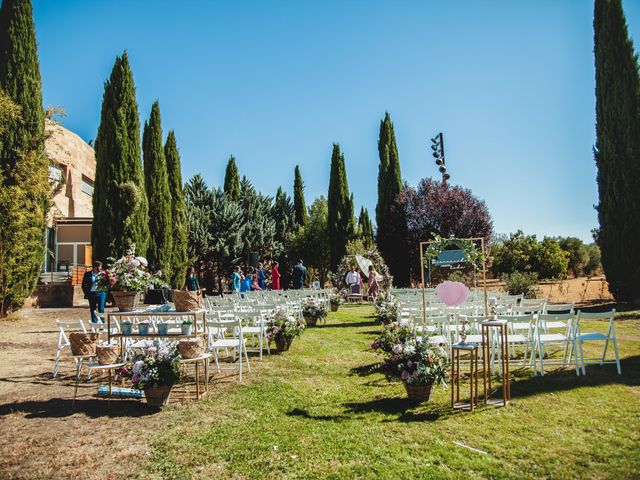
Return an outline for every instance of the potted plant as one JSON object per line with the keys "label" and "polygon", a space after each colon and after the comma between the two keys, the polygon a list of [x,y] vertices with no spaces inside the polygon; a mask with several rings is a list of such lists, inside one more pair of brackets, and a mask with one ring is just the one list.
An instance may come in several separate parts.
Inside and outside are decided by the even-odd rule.
{"label": "potted plant", "polygon": [[164,283],[159,277],[162,272],[158,272],[155,276],[146,271],[147,264],[147,260],[143,257],[135,255],[135,245],[132,245],[126,252],[124,256],[116,261],[110,258],[108,267],[99,274],[97,283],[100,290],[108,290],[111,294],[120,311],[133,311],[140,305],[141,297],[145,291],[154,286],[160,286]]}
{"label": "potted plant", "polygon": [[181,380],[181,372],[178,360],[180,358],[175,345],[160,347],[157,342],[151,347],[147,348],[142,356],[137,358],[133,365],[131,373],[131,378],[134,388],[144,390],[146,399],[148,404],[156,406],[164,406],[168,401],[173,385]]}
{"label": "potted plant", "polygon": [[376,316],[378,320],[381,324],[386,325],[397,321],[398,317],[397,304],[393,298],[387,299],[376,302]]}
{"label": "potted plant", "polygon": [[314,303],[308,303],[303,306],[303,316],[308,326],[315,326],[319,320],[326,318],[328,311],[322,306],[318,305]]}
{"label": "potted plant", "polygon": [[181,331],[182,335],[191,335],[193,330],[193,322],[190,320],[184,320],[181,325]]}
{"label": "potted plant", "polygon": [[144,336],[150,335],[149,334],[149,326],[150,326],[148,321],[141,321],[138,325],[138,327],[139,335]]}
{"label": "potted plant", "polygon": [[411,326],[394,323],[386,327],[382,335],[375,340],[371,346],[375,349],[384,353],[386,357],[384,367],[389,379],[401,379],[410,399],[421,402],[430,400],[433,385],[445,382],[447,369],[449,365],[449,361],[446,350],[440,346],[431,344],[420,336],[413,336]]}
{"label": "potted plant", "polygon": [[344,302],[343,298],[338,295],[334,295],[330,297],[330,303],[331,311],[333,312],[337,312],[339,308]]}
{"label": "potted plant", "polygon": [[304,330],[305,326],[304,321],[299,320],[282,310],[278,310],[275,314],[273,319],[269,323],[266,332],[267,342],[274,340],[278,351],[280,352],[288,350],[295,337],[300,336]]}
{"label": "potted plant", "polygon": [[122,334],[126,336],[130,336],[132,333],[132,322],[129,320],[123,320],[121,324],[121,328]]}

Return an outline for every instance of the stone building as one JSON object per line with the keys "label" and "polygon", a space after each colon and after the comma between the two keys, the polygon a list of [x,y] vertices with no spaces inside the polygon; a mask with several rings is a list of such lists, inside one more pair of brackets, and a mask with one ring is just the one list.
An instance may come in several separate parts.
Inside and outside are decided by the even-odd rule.
{"label": "stone building", "polygon": [[91,246],[92,200],[95,176],[95,154],[93,148],[76,134],[56,123],[47,121],[46,126],[47,137],[45,145],[48,156],[56,163],[50,167],[50,178],[59,184],[54,200],[54,205],[49,216],[49,223],[46,234],[47,251],[45,257],[42,280],[46,281],[46,272],[50,273],[49,277],[53,278],[52,272],[63,272],[68,275],[77,276],[79,272],[84,272],[85,266],[91,264]]}

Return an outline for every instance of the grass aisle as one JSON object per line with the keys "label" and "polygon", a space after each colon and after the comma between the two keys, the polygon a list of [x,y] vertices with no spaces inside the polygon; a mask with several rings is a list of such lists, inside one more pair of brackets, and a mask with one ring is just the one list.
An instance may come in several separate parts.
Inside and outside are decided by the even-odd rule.
{"label": "grass aisle", "polygon": [[[166,426],[154,442],[149,463],[140,478],[386,478],[632,478],[640,469],[638,450],[640,432],[638,319],[625,321],[617,333],[622,340],[623,376],[617,377],[612,369],[592,368],[587,378],[577,378],[571,372],[557,372],[540,379],[521,372],[512,388],[513,402],[507,409],[485,408],[473,414],[452,412],[449,406],[449,389],[438,388],[431,402],[417,407],[407,402],[401,383],[388,383],[380,373],[370,373],[368,367],[380,360],[368,347],[380,327],[373,321],[371,306],[345,306],[330,315],[326,325],[308,329],[289,352],[252,361],[252,371],[244,385],[224,381],[213,386],[209,400],[169,408],[165,414]],[[488,453],[484,455],[456,445],[454,440]]]}

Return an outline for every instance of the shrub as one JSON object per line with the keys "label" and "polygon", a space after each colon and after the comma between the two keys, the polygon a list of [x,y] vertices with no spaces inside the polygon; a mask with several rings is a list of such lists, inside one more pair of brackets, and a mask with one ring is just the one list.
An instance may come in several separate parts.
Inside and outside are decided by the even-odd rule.
{"label": "shrub", "polygon": [[569,261],[569,254],[560,248],[560,244],[552,238],[546,236],[542,242],[538,242],[535,235],[526,235],[520,230],[515,233],[511,234],[507,240],[492,246],[491,254],[492,258],[492,270],[494,275],[511,274],[515,272],[536,272],[540,278],[565,278]]}
{"label": "shrub", "polygon": [[510,274],[504,274],[501,278],[505,284],[507,291],[510,295],[518,295],[523,294],[525,298],[535,298],[540,292],[537,285],[538,283],[538,274],[534,272],[514,272]]}
{"label": "shrub", "polygon": [[588,254],[588,259],[584,267],[584,274],[588,276],[594,275],[601,267],[601,254],[600,249],[598,245],[594,243],[585,246]]}

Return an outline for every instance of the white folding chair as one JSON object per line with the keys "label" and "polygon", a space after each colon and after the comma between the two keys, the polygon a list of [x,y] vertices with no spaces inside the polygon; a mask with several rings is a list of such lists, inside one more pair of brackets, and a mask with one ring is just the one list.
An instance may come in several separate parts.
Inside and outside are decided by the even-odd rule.
{"label": "white folding chair", "polygon": [[64,321],[56,320],[56,324],[59,330],[57,344],[57,350],[55,356],[55,360],[53,372],[53,377],[55,378],[59,372],[60,364],[60,358],[62,353],[65,348],[70,347],[70,342],[68,337],[68,333],[74,333],[70,331],[76,331],[84,333],[87,333],[84,323],[80,320],[76,321]]}
{"label": "white folding chair", "polygon": [[247,371],[250,372],[250,367],[248,355],[246,347],[246,339],[243,334],[243,326],[241,320],[223,322],[207,321],[207,328],[213,331],[214,337],[209,344],[209,348],[213,353],[216,366],[219,373],[223,370],[236,370],[236,368],[227,367],[227,368],[220,367],[219,356],[219,350],[224,349],[224,350],[233,349],[234,357],[238,356],[238,362],[239,380],[242,381],[243,369],[243,364],[246,360]]}
{"label": "white folding chair", "polygon": [[[615,308],[610,311],[601,313],[589,313],[578,310],[575,322],[576,335],[581,361],[582,374],[586,375],[585,364],[616,364],[618,374],[621,374],[621,368],[616,334],[614,322]],[[608,326],[606,334],[599,332],[592,332],[582,333],[581,320],[608,320]],[[590,342],[592,341],[604,341],[603,353],[600,357],[585,358],[583,346],[584,342]],[[606,354],[608,349],[609,343],[613,343],[615,356],[615,360],[606,360]]]}
{"label": "white folding chair", "polygon": [[[576,375],[580,375],[579,363],[579,357],[576,345],[576,338],[572,313],[567,313],[563,314],[539,314],[536,325],[536,334],[535,347],[532,353],[533,356],[534,374],[537,374],[537,362],[540,361],[540,371],[541,375],[545,374],[544,369],[545,365],[557,365],[565,367],[571,364],[572,356],[574,360]],[[548,345],[556,345],[561,346],[564,350],[562,359],[551,358],[551,355],[545,355],[545,350]]]}

